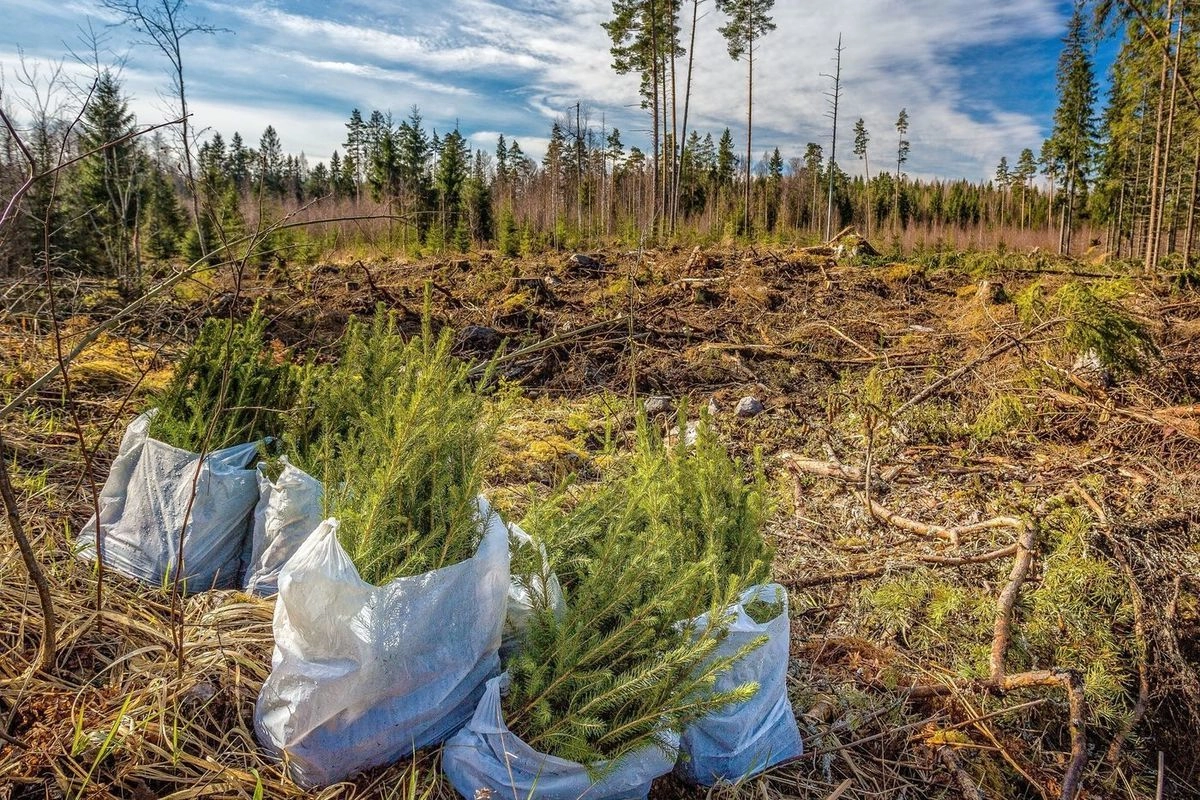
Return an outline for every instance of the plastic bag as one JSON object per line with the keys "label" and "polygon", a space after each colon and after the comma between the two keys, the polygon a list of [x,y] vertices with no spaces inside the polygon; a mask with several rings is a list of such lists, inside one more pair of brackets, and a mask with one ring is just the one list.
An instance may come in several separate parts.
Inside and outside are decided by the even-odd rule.
{"label": "plastic bag", "polygon": [[507,683],[507,674],[488,681],[485,692],[468,724],[445,743],[442,756],[443,770],[458,793],[467,800],[475,800],[480,790],[489,790],[494,800],[645,800],[654,779],[671,771],[676,759],[678,738],[674,736],[659,746],[652,745],[630,754],[608,771],[600,764],[601,781],[594,783],[583,765],[536,751],[509,730],[504,722],[501,701],[502,690]]}
{"label": "plastic bag", "polygon": [[545,550],[540,544],[536,545],[532,537],[516,524],[510,522],[508,526],[512,553],[527,547],[537,547],[540,552],[542,568],[538,574],[528,575],[519,575],[513,572],[508,593],[507,611],[500,652],[502,662],[506,662],[518,650],[520,637],[527,627],[535,601],[548,603],[558,614],[565,608],[563,595],[557,575],[550,571]]}
{"label": "plastic bag", "polygon": [[[720,780],[734,782],[752,776],[781,761],[800,755],[803,751],[802,740],[788,695],[786,682],[790,645],[790,628],[786,590],[778,584],[758,585],[746,591],[733,609],[734,618],[727,637],[718,647],[715,657],[729,656],[758,637],[767,636],[766,642],[717,678],[715,692],[729,691],[748,682],[756,682],[760,687],[754,697],[744,703],[729,706],[688,726],[683,729],[677,773],[691,782],[710,785]],[[782,610],[774,617],[762,625],[746,614],[746,605],[757,599],[771,603],[781,600]],[[703,615],[692,624],[703,630],[708,615]]]}
{"label": "plastic bag", "polygon": [[[259,443],[246,443],[207,453],[196,477],[200,456],[149,437],[148,431],[153,412],[145,412],[129,424],[99,499],[102,556],[105,566],[117,572],[158,585],[170,585],[175,579],[181,531],[183,538],[183,566],[181,584],[185,593],[237,587],[241,576],[244,546],[258,493],[255,470],[248,468],[256,457]],[[94,514],[78,536],[78,556],[94,560],[96,520]]]}
{"label": "plastic bag", "polygon": [[323,486],[321,482],[293,465],[284,457],[280,459],[283,467],[277,480],[271,481],[264,473],[264,465],[260,463],[257,473],[259,500],[254,510],[251,534],[247,542],[246,567],[243,585],[246,591],[264,596],[274,595],[278,588],[278,576],[284,565],[323,520]]}
{"label": "plastic bag", "polygon": [[275,643],[271,672],[261,690],[255,712],[255,729],[260,742],[277,757],[286,757],[292,779],[306,786],[327,785],[364,770],[411,756],[415,750],[442,742],[467,721],[483,692],[485,681],[499,673],[498,653],[509,585],[508,529],[482,497],[478,501],[483,537],[473,558],[417,576],[402,577],[378,587],[365,582],[337,540],[337,520],[324,520],[280,571],[273,627]]}

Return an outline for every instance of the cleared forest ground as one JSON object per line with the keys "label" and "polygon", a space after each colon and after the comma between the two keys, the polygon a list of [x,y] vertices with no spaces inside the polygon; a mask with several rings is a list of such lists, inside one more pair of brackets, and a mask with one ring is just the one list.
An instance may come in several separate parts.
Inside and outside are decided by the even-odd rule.
{"label": "cleared forest ground", "polygon": [[[1091,264],[1034,254],[942,253],[915,260],[841,259],[825,249],[704,251],[697,248],[508,260],[486,253],[441,260],[271,268],[230,281],[185,283],[88,348],[69,369],[72,404],[89,445],[103,438],[89,479],[61,382],[50,383],[5,421],[25,528],[37,542],[60,620],[58,661],[52,675],[28,671],[37,654],[40,612],[16,550],[6,546],[0,565],[0,797],[306,797],[261,754],[252,730],[253,704],[270,666],[272,601],[222,591],[185,600],[184,673],[178,674],[169,594],[110,576],[98,618],[92,569],[70,557],[71,540],[91,513],[91,479],[101,485],[125,424],[144,406],[203,317],[264,307],[279,342],[322,356],[352,316],[389,308],[416,332],[427,296],[434,321],[458,331],[460,355],[483,362],[495,353],[510,413],[490,491],[501,507],[517,513],[531,492],[568,473],[593,473],[608,437],[632,427],[632,398],[669,397],[661,424],[708,409],[726,441],[744,456],[760,451],[778,489],[776,578],[792,590],[791,697],[805,736],[806,755],[746,784],[712,790],[720,797],[1057,797],[1079,786],[1084,797],[1152,797],[1160,772],[1171,797],[1200,795],[1200,430],[1200,303],[1194,274],[1138,281],[1126,265]],[[0,372],[10,397],[54,365],[56,356],[44,285],[4,285]],[[452,797],[431,753],[322,792],[320,797]],[[63,281],[54,295],[66,347],[121,306],[106,285]],[[707,795],[666,778],[654,789],[658,797]],[[734,409],[748,395],[763,402],[763,413],[743,418]]]}

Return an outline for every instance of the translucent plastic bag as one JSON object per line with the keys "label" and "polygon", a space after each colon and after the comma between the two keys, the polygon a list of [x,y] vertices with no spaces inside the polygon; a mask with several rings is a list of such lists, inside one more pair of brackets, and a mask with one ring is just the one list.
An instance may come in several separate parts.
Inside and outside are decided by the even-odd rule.
{"label": "translucent plastic bag", "polygon": [[502,661],[506,662],[518,649],[521,635],[527,627],[529,618],[535,603],[545,603],[557,612],[564,610],[564,600],[560,584],[556,575],[549,570],[545,549],[534,542],[533,538],[515,523],[508,523],[510,546],[513,553],[523,549],[537,547],[540,552],[541,570],[537,574],[525,575],[512,574],[508,596],[507,612],[500,653]]}
{"label": "translucent plastic bag", "polygon": [[257,473],[259,496],[253,515],[253,523],[247,546],[245,577],[243,584],[245,591],[270,597],[277,592],[279,574],[285,564],[323,520],[323,486],[321,482],[293,465],[284,456],[281,460],[283,467],[278,479],[271,481],[264,473],[264,465],[260,464]]}
{"label": "translucent plastic bag", "polygon": [[[743,703],[729,706],[686,727],[682,733],[678,773],[687,780],[705,785],[722,781],[737,782],[803,752],[802,740],[788,695],[786,679],[789,661],[790,631],[786,590],[777,583],[753,587],[744,593],[732,611],[734,616],[728,635],[718,648],[714,657],[727,656],[765,634],[767,642],[753,651],[717,679],[715,692],[729,691],[748,682],[756,682],[760,687],[754,697]],[[781,601],[781,612],[765,623],[756,623],[746,612],[746,606],[755,599],[771,603]],[[708,615],[702,615],[694,624],[699,630],[704,628]]]}
{"label": "translucent plastic bag", "polygon": [[[181,533],[183,538],[183,563],[181,585],[186,593],[237,587],[241,576],[243,552],[250,521],[258,494],[255,470],[248,467],[257,458],[258,442],[237,445],[208,453],[204,458],[148,437],[153,411],[138,416],[127,428],[99,499],[102,556],[106,568],[157,585],[171,585],[176,575]],[[81,530],[77,541],[79,557],[95,560],[95,515]]]}
{"label": "translucent plastic bag", "polygon": [[466,726],[446,742],[442,756],[443,770],[458,793],[467,800],[476,800],[481,789],[490,791],[493,800],[646,800],[654,779],[671,771],[676,759],[678,740],[673,736],[659,746],[652,745],[628,755],[610,769],[599,768],[601,781],[594,783],[583,765],[536,751],[510,731],[503,720],[501,697],[507,678],[506,674],[488,681],[486,691]]}
{"label": "translucent plastic bag", "polygon": [[483,537],[475,555],[466,561],[419,575],[399,578],[379,587],[365,582],[337,540],[337,520],[324,520],[285,564],[279,576],[273,629],[275,640],[272,669],[260,693],[255,713],[255,729],[260,742],[272,753],[288,761],[291,777],[306,786],[328,785],[367,769],[409,757],[417,749],[440,743],[467,721],[483,692],[485,682],[499,673],[499,648],[509,586],[508,530],[482,497],[478,501]]}

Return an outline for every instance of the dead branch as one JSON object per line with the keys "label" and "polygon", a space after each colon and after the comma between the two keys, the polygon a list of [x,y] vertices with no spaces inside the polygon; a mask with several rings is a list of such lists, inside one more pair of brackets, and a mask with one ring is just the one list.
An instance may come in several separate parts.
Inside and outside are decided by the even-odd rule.
{"label": "dead branch", "polygon": [[1017,337],[1010,336],[1006,343],[991,348],[982,355],[972,361],[940,378],[932,383],[905,402],[892,413],[892,417],[898,417],[906,411],[934,395],[944,387],[986,363],[1015,348],[1024,344],[1036,334],[1055,324],[1058,320],[1051,320],[1036,327],[1023,336]]}
{"label": "dead branch", "polygon": [[[948,527],[916,521],[899,515],[858,490],[851,490],[872,516],[880,521],[918,535],[936,537],[957,544],[962,536],[1007,527],[1023,531],[1027,525],[1024,521],[1014,517],[996,517],[977,523]],[[789,453],[781,453],[780,457],[784,464],[795,474],[814,474],[854,482],[864,481],[865,473],[861,470],[835,462],[821,462],[808,459],[800,459]]]}
{"label": "dead branch", "polygon": [[953,752],[951,747],[947,746],[938,747],[938,758],[950,773],[965,800],[983,800],[984,796],[971,778],[961,766]]}
{"label": "dead branch", "polygon": [[871,579],[895,572],[916,570],[924,566],[954,567],[985,563],[1013,555],[1017,552],[1017,545],[1013,544],[999,549],[972,556],[955,557],[932,555],[916,555],[912,557],[919,563],[909,563],[893,564],[859,570],[816,576],[803,579],[782,581],[791,589],[802,589],[837,583]]}
{"label": "dead branch", "polygon": [[1032,565],[1035,532],[1032,526],[1022,524],[1022,533],[1017,542],[1018,548],[1008,582],[1002,591],[998,600],[994,628],[994,633],[989,665],[991,681],[996,682],[1001,680],[1005,672],[1005,660],[1011,639],[1013,610],[1022,587],[1027,578]]}
{"label": "dead branch", "polygon": [[38,661],[36,668],[46,673],[52,672],[56,659],[56,619],[49,584],[29,540],[25,534],[8,468],[6,450],[2,433],[0,433],[0,497],[5,505],[9,526],[17,543],[30,578],[35,585],[42,611],[43,621],[43,633]]}
{"label": "dead branch", "polygon": [[1047,388],[1042,390],[1055,402],[1061,406],[1073,408],[1087,408],[1099,410],[1103,413],[1113,414],[1156,427],[1172,429],[1192,441],[1200,442],[1200,422],[1187,418],[1196,415],[1195,406],[1182,406],[1153,410],[1141,410],[1105,404],[1052,389]]}

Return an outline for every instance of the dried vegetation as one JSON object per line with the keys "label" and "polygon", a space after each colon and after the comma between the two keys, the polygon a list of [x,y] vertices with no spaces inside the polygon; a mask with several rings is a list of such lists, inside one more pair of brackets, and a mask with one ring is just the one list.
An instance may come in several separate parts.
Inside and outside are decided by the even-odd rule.
{"label": "dried vegetation", "polygon": [[[91,345],[71,369],[73,396],[90,458],[83,458],[59,382],[49,382],[2,418],[21,519],[46,571],[60,625],[53,669],[33,672],[42,633],[37,598],[15,551],[5,546],[0,564],[0,798],[301,797],[259,751],[251,733],[252,703],[269,667],[271,603],[234,593],[208,594],[185,603],[182,674],[168,598],[110,576],[99,615],[93,573],[70,556],[70,538],[91,511],[90,483],[101,482],[122,428],[208,315],[247,315],[260,302],[271,337],[323,361],[351,315],[389,308],[407,334],[420,331],[424,286],[431,285],[435,326],[454,328],[457,354],[480,364],[494,355],[510,409],[489,491],[512,514],[561,474],[591,479],[603,470],[609,442],[634,435],[629,393],[690,398],[694,409],[710,405],[719,434],[745,459],[760,448],[783,503],[771,526],[778,579],[793,591],[792,698],[806,736],[807,754],[743,786],[717,787],[713,797],[1145,797],[1163,780],[1170,797],[1200,793],[1200,498],[1200,300],[1185,280],[1134,281],[1125,265],[1087,266],[1038,254],[939,253],[905,262],[841,260],[806,251],[696,251],[598,253],[595,262],[552,255],[517,262],[486,254],[460,260],[282,269],[240,288],[161,295],[120,329]],[[38,285],[9,284],[0,336],[4,402],[56,363],[43,290]],[[326,790],[322,797],[450,797],[432,754]],[[107,286],[63,281],[57,299],[66,346],[120,307]],[[762,399],[766,412],[743,420],[732,411],[745,394]],[[667,778],[654,790],[659,797],[700,796]]]}

